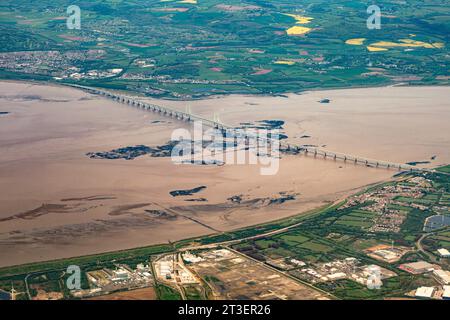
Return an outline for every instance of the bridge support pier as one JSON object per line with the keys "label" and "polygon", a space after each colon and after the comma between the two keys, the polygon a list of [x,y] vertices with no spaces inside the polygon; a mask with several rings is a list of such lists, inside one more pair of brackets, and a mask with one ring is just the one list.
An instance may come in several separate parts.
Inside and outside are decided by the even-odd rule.
{"label": "bridge support pier", "polygon": [[[339,159],[345,161],[343,162],[351,161],[355,164],[360,164],[368,166],[373,166],[378,168],[397,169],[400,171],[419,172],[433,172],[434,170],[423,168],[415,168],[409,165],[373,160],[346,155],[318,149],[299,146],[293,146],[287,145],[288,150],[304,151],[305,155],[313,153],[315,159],[319,155],[326,159],[327,157],[332,158],[336,161]],[[183,121],[190,122],[198,118],[187,112],[180,112],[155,105],[142,102],[126,96],[85,86],[73,85],[68,85],[83,90],[89,93],[104,96],[112,100],[137,108],[158,113],[162,115],[178,119]],[[205,121],[206,125],[222,131],[223,132],[227,132],[228,128],[218,122],[201,119]]]}

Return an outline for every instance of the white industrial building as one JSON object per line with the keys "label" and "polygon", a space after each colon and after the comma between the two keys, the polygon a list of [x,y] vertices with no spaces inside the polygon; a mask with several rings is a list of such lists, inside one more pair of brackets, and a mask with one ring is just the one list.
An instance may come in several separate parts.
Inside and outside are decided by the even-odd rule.
{"label": "white industrial building", "polygon": [[442,249],[438,249],[437,251],[440,256],[445,258],[449,258],[450,256],[450,251],[444,248],[440,248]]}
{"label": "white industrial building", "polygon": [[110,280],[115,281],[120,281],[127,280],[129,277],[130,273],[126,270],[124,268],[120,268],[120,269],[113,271],[113,273],[114,277]]}
{"label": "white industrial building", "polygon": [[295,259],[291,259],[290,261],[291,263],[300,267],[305,266],[306,264],[305,262]]}
{"label": "white industrial building", "polygon": [[333,281],[333,280],[337,280],[344,279],[348,276],[346,274],[342,272],[337,272],[339,273],[336,273],[328,275],[328,278]]}
{"label": "white industrial building", "polygon": [[436,278],[441,284],[446,285],[450,284],[450,273],[449,271],[441,270],[435,270],[434,269],[433,274]]}
{"label": "white industrial building", "polygon": [[379,256],[385,260],[386,260],[389,262],[393,261],[392,262],[396,261],[399,257],[400,256],[396,253],[385,249],[375,250],[374,254]]}
{"label": "white industrial building", "polygon": [[432,298],[434,293],[435,289],[434,287],[418,287],[416,291],[415,296],[421,298]]}
{"label": "white industrial building", "polygon": [[162,277],[166,277],[167,279],[171,278],[171,276],[173,272],[173,262],[166,261],[162,261],[160,264],[160,273]]}
{"label": "white industrial building", "polygon": [[450,300],[450,285],[445,285],[447,286],[443,286],[444,293],[443,291],[443,293],[442,298],[446,300]]}

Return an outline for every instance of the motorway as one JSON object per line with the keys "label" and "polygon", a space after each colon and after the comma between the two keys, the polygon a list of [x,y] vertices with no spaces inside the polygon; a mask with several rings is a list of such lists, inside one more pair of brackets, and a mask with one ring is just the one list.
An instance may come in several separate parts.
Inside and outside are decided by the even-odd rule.
{"label": "motorway", "polygon": [[[181,121],[190,122],[201,121],[205,126],[210,127],[224,131],[233,131],[237,129],[220,122],[200,117],[192,113],[184,112],[158,105],[146,103],[138,100],[136,97],[131,97],[92,87],[76,85],[73,84],[68,86],[83,90],[93,94],[103,96],[118,102],[150,112],[154,112],[167,117],[174,118]],[[366,157],[337,152],[314,147],[299,146],[288,144],[280,143],[280,150],[292,150],[307,155],[312,155],[316,158],[339,160],[357,165],[362,165],[366,167],[388,169],[401,171],[420,172],[435,172],[435,169],[421,168],[410,165],[381,160],[371,159]]]}

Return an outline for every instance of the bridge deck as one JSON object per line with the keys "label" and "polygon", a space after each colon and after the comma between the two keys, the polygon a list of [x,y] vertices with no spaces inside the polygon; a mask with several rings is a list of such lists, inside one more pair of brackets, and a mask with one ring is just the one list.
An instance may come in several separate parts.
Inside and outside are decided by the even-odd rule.
{"label": "bridge deck", "polygon": [[[236,128],[218,122],[200,117],[193,114],[180,111],[166,107],[161,106],[140,101],[134,98],[91,87],[72,84],[67,84],[69,86],[84,90],[94,94],[105,96],[107,98],[142,109],[158,113],[164,116],[175,118],[179,120],[191,122],[196,121],[201,121],[205,126],[223,130],[232,130]],[[294,149],[307,155],[311,155],[317,157],[330,158],[334,160],[339,160],[369,167],[392,169],[395,170],[406,171],[436,172],[432,169],[422,168],[418,168],[414,166],[386,161],[378,160],[325,150],[320,148],[279,144],[283,148]]]}

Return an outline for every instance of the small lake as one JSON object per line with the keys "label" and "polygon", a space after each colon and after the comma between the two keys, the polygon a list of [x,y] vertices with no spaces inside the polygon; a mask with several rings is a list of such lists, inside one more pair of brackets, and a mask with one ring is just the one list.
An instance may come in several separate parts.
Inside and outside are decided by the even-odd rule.
{"label": "small lake", "polygon": [[423,231],[427,232],[434,231],[434,230],[442,228],[450,225],[450,216],[440,215],[433,215],[435,216],[428,217],[425,222]]}

